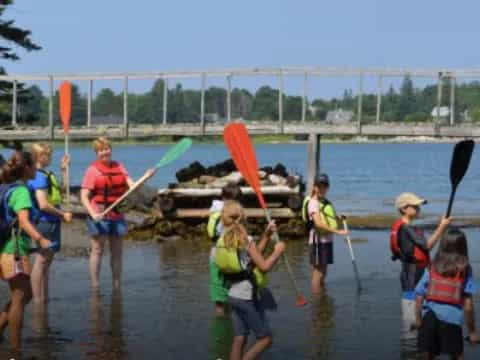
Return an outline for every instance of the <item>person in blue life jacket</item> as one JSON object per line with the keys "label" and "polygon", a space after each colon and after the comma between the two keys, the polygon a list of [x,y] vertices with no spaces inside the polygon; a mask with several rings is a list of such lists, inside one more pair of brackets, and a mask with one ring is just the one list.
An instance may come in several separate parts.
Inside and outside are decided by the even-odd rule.
{"label": "person in blue life jacket", "polygon": [[344,229],[340,229],[338,223],[338,218],[332,203],[326,197],[330,184],[328,175],[323,173],[319,173],[314,180],[311,195],[306,197],[303,202],[302,215],[309,231],[309,236],[308,240],[310,263],[312,267],[311,290],[313,294],[319,294],[324,290],[328,264],[333,264],[333,241],[334,235],[346,236],[349,232]]}
{"label": "person in blue life jacket", "polygon": [[32,220],[33,205],[30,192],[27,187],[26,182],[35,176],[36,168],[30,152],[16,151],[1,169],[0,202],[0,219],[2,226],[0,246],[0,278],[8,283],[10,290],[10,299],[0,313],[0,337],[8,326],[11,348],[15,351],[21,351],[21,337],[25,307],[29,302],[32,296],[30,279],[31,267],[29,259],[31,240],[37,242],[40,248],[47,249],[51,244],[50,240],[45,238],[36,228]]}
{"label": "person in blue life jacket", "polygon": [[[28,181],[27,185],[31,191],[34,202],[39,211],[35,220],[37,229],[41,232],[43,236],[51,241],[52,245],[48,250],[39,249],[35,258],[31,276],[33,299],[36,302],[44,302],[48,300],[49,269],[55,253],[60,251],[61,244],[61,221],[68,223],[72,221],[72,213],[61,209],[62,195],[62,188],[54,173],[47,169],[51,162],[52,156],[52,148],[49,144],[41,143],[34,143],[31,147],[31,151],[37,170],[35,178]],[[61,168],[63,175],[69,162],[69,157],[65,155],[62,160]]]}
{"label": "person in blue life jacket", "polygon": [[413,225],[414,220],[420,215],[421,205],[427,204],[427,201],[413,193],[406,192],[399,195],[395,201],[395,206],[401,216],[393,223],[390,234],[390,247],[392,255],[392,260],[399,260],[401,264],[400,281],[402,293],[401,305],[402,319],[402,338],[406,340],[415,338],[415,333],[411,331],[412,326],[415,322],[415,287],[430,262],[430,251],[438,241],[443,233],[451,222],[450,218],[442,217],[434,233],[428,239],[424,234],[423,230]]}
{"label": "person in blue life jacket", "polygon": [[223,232],[223,226],[221,220],[221,213],[225,202],[230,200],[239,201],[242,195],[240,187],[234,183],[229,183],[223,187],[221,193],[221,200],[213,200],[210,210],[207,227],[207,235],[213,243],[210,253],[209,260],[209,289],[210,299],[215,305],[215,315],[220,317],[224,316],[227,308],[228,294],[228,289],[225,285],[225,282],[217,266],[213,260],[215,256],[216,244],[217,240]]}
{"label": "person in blue life jacket", "polygon": [[426,270],[415,288],[416,298],[416,305],[415,312],[418,331],[418,349],[425,354],[425,359],[434,359],[441,354],[447,354],[452,359],[460,360],[464,358],[464,350],[463,346],[464,340],[462,329],[465,317],[469,334],[468,339],[472,345],[476,344],[479,338],[476,332],[473,300],[472,298],[476,290],[471,267],[469,263],[467,242],[465,234],[457,228],[451,227],[446,230],[440,241],[439,249],[430,265]]}

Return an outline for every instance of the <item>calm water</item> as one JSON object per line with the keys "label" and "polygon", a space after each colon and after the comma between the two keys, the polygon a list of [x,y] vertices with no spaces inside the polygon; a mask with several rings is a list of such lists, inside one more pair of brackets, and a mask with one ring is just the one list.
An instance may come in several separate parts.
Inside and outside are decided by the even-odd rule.
{"label": "calm water", "polygon": [[[450,191],[449,168],[454,144],[324,144],[321,149],[321,169],[330,175],[332,184],[330,196],[340,211],[352,214],[362,214],[376,212],[392,212],[394,197],[404,191],[413,191],[427,198],[431,202],[425,209],[426,213],[440,214],[444,212]],[[230,157],[224,145],[194,144],[193,148],[181,158],[159,172],[152,181],[153,185],[162,186],[175,181],[174,172],[196,160],[208,166]],[[280,144],[276,145],[255,145],[260,165],[274,165],[278,162],[284,163],[289,171],[295,171],[305,176],[307,151],[305,144]],[[168,146],[158,145],[137,145],[133,146],[115,146],[114,157],[124,163],[133,177],[140,177],[145,169],[155,164],[165,152]],[[480,200],[480,182],[476,181],[480,174],[480,156],[474,153],[470,168],[458,190],[454,210],[458,214],[478,214],[477,200]],[[72,167],[72,184],[80,184],[84,171],[94,157],[93,151],[88,147],[74,147],[71,151],[73,160]],[[54,156],[54,169],[58,169],[59,160],[63,151],[63,147],[57,147]]]}
{"label": "calm water", "polygon": [[[227,358],[232,331],[230,320],[213,319],[211,305],[208,299],[208,272],[207,267],[208,251],[203,245],[183,244],[143,245],[126,248],[123,290],[121,294],[111,294],[108,256],[103,263],[102,284],[104,291],[96,296],[89,291],[88,262],[83,258],[72,258],[55,261],[52,271],[52,291],[47,322],[33,312],[33,306],[29,304],[26,319],[25,341],[26,355],[39,359],[206,359]],[[279,310],[268,315],[274,332],[274,345],[265,355],[263,359],[415,359],[415,343],[401,341],[400,294],[398,277],[399,265],[390,261],[387,246],[387,232],[354,232],[354,237],[368,238],[368,242],[358,243],[354,246],[365,291],[357,295],[346,244],[339,238],[335,246],[335,264],[329,268],[327,295],[313,300],[306,308],[296,308],[292,291],[283,265],[279,264],[271,276],[271,287],[279,304]],[[303,242],[288,243],[288,254],[301,288],[309,295],[309,267]],[[469,229],[468,234],[474,272],[480,274],[480,231]],[[467,360],[480,357],[480,348],[466,347]],[[5,285],[1,284],[0,293],[5,298]],[[1,352],[4,346],[0,346],[0,359],[7,358]],[[480,316],[477,310],[477,325],[480,324]],[[478,310],[480,304],[478,298],[475,302]]]}

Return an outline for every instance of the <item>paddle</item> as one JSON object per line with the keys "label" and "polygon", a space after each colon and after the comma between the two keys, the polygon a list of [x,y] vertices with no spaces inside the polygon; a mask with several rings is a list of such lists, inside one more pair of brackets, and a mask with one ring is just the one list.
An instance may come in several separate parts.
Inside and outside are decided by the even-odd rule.
{"label": "paddle", "polygon": [[[178,158],[189,149],[192,145],[192,140],[189,138],[184,138],[167,151],[161,159],[153,168],[154,173],[159,169],[169,164]],[[142,185],[150,176],[150,174],[145,174],[131,186],[127,192],[126,192],[100,214],[103,217],[120,203],[129,195]]]}
{"label": "paddle", "polygon": [[457,187],[463,178],[469,166],[470,161],[474,148],[475,144],[473,140],[464,140],[459,142],[455,145],[451,162],[450,171],[451,192],[448,206],[447,210],[446,217],[449,217],[451,213],[453,202]]}
{"label": "paddle", "polygon": [[[69,156],[69,126],[71,114],[71,85],[69,81],[65,81],[61,83],[59,90],[59,98],[60,116],[64,132],[65,138],[65,155]],[[65,176],[66,198],[67,206],[70,206],[70,194],[69,163],[67,163]]]}
{"label": "paddle", "polygon": [[[266,205],[263,195],[260,188],[260,183],[258,173],[258,165],[254,149],[246,128],[244,124],[240,123],[230,123],[225,127],[223,135],[225,144],[229,151],[232,159],[235,165],[246,181],[252,188],[256,194],[261,207],[265,210],[265,214],[268,222],[271,222],[271,217]],[[295,279],[290,265],[287,256],[284,251],[283,257],[287,270],[297,297],[296,302],[296,306],[305,306],[308,302],[300,292]],[[279,241],[278,233],[273,233],[273,239],[276,243]]]}
{"label": "paddle", "polygon": [[[361,283],[357,266],[351,242],[350,235],[346,234],[346,238],[349,249],[353,267],[355,277],[357,285],[357,289],[359,293],[362,289]],[[341,216],[343,224],[345,230],[348,231],[348,225],[345,216]]]}

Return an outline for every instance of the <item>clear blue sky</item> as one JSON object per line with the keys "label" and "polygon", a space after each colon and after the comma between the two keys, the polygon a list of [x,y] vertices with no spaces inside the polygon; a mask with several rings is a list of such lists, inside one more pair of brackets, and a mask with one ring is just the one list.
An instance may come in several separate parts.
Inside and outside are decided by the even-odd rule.
{"label": "clear blue sky", "polygon": [[[327,1],[315,0],[245,0],[239,1],[217,0],[137,0],[133,1],[109,0],[17,0],[13,8],[5,15],[14,19],[19,25],[32,30],[34,40],[43,47],[42,51],[31,53],[20,52],[22,59],[17,63],[3,63],[11,74],[31,74],[213,69],[235,67],[316,66],[381,67],[478,67],[480,60],[478,47],[479,31],[480,2],[472,0],[458,2],[438,0],[406,0],[402,1],[374,0]],[[311,81],[312,93],[326,96],[339,95],[345,87],[356,88],[355,78],[339,80],[320,79]],[[237,79],[233,85],[252,88],[263,82],[276,86],[276,80],[267,78],[257,82],[250,79]],[[301,82],[298,78],[287,82],[288,92],[301,91]],[[185,82],[186,87],[198,86],[198,82]],[[373,87],[374,79],[368,79],[366,88]],[[138,89],[152,85],[138,84]],[[219,80],[215,84],[224,84]]]}

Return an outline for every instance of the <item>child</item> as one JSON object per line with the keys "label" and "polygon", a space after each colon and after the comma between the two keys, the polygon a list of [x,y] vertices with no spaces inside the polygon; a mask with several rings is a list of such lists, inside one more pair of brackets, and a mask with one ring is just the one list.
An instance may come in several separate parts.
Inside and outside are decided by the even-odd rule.
{"label": "child", "polygon": [[439,249],[429,269],[425,271],[415,290],[416,296],[416,325],[419,330],[418,339],[419,350],[426,353],[427,359],[433,359],[440,354],[448,354],[453,359],[463,359],[463,336],[462,332],[463,320],[463,314],[465,314],[470,343],[474,344],[479,340],[475,331],[474,310],[472,296],[475,290],[471,267],[469,263],[466,237],[462,231],[456,228],[449,228],[441,239]]}
{"label": "child", "polygon": [[[215,260],[219,268],[225,275],[226,280],[231,284],[228,293],[228,301],[233,311],[234,337],[230,356],[230,360],[247,360],[255,359],[272,344],[272,333],[266,318],[263,303],[258,298],[258,289],[265,285],[265,273],[271,269],[284,251],[285,247],[284,242],[278,242],[274,247],[273,253],[265,259],[262,254],[275,230],[274,222],[269,224],[257,246],[247,234],[244,224],[245,218],[243,209],[238,202],[228,201],[224,206],[222,213],[222,221],[224,228],[224,232],[217,243],[217,249]],[[247,352],[243,352],[250,330],[254,331],[257,341]]]}
{"label": "child", "polygon": [[395,205],[401,216],[392,226],[390,238],[390,244],[392,255],[392,260],[399,259],[402,263],[402,269],[400,278],[402,290],[402,302],[401,306],[404,325],[403,331],[404,335],[410,334],[410,330],[415,320],[415,287],[422,276],[429,263],[429,252],[434,246],[450,222],[450,218],[442,218],[433,235],[427,240],[421,230],[412,226],[412,221],[416,219],[420,213],[420,206],[428,202],[412,193],[403,193],[395,200]]}
{"label": "child", "polygon": [[233,183],[229,183],[222,188],[222,200],[214,200],[210,209],[210,213],[207,228],[207,233],[210,239],[214,242],[210,253],[209,262],[210,286],[210,299],[215,303],[215,314],[220,317],[225,315],[228,293],[228,288],[225,287],[225,283],[214,261],[213,261],[215,254],[215,246],[216,242],[223,231],[223,227],[221,221],[221,214],[223,207],[225,201],[232,200],[238,201],[241,197],[241,191],[239,186]]}
{"label": "child", "polygon": [[303,205],[303,209],[304,217],[307,221],[307,225],[310,229],[308,242],[309,246],[310,262],[312,266],[312,274],[311,285],[312,293],[317,294],[321,292],[325,286],[325,280],[327,273],[327,268],[328,264],[333,264],[333,234],[345,236],[349,233],[345,230],[338,229],[338,220],[333,206],[326,196],[329,189],[329,180],[328,175],[319,173],[314,181],[311,196],[306,198]]}

